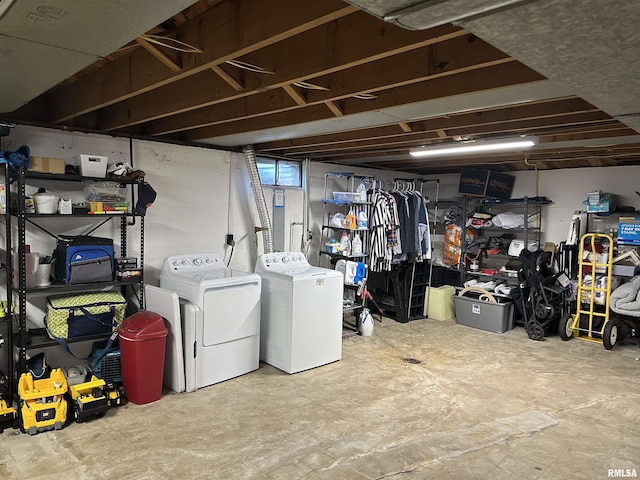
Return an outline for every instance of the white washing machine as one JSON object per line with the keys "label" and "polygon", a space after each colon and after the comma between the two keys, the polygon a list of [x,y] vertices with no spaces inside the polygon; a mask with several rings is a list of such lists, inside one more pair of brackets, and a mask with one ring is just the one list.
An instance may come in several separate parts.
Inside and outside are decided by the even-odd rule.
{"label": "white washing machine", "polygon": [[182,313],[182,332],[184,351],[185,390],[191,391],[248,373],[259,368],[261,281],[260,275],[233,270],[225,266],[222,258],[218,254],[206,253],[169,256],[164,260],[160,278],[160,288],[177,294],[183,304]]}
{"label": "white washing machine", "polygon": [[290,374],[313,368],[340,360],[342,352],[342,324],[343,275],[338,271],[311,266],[302,253],[295,252],[267,253],[258,258],[255,270],[262,278],[261,339],[260,356],[261,360]]}

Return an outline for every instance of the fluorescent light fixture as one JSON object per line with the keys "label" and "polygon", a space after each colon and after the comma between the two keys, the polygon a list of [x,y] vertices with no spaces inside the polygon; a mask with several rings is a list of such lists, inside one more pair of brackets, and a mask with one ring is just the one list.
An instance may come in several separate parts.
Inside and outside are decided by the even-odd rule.
{"label": "fluorescent light fixture", "polygon": [[503,151],[523,149],[532,147],[538,143],[538,137],[532,136],[521,136],[508,138],[488,140],[479,140],[433,145],[410,150],[410,155],[414,157],[421,157],[450,156],[464,154],[476,154],[481,153]]}

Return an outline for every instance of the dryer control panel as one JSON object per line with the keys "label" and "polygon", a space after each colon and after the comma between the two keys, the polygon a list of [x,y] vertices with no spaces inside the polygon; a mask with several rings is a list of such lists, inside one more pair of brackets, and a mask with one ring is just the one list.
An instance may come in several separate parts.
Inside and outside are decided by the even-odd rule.
{"label": "dryer control panel", "polygon": [[202,274],[208,272],[226,269],[223,259],[218,254],[210,253],[192,254],[176,255],[167,257],[164,261],[162,270],[164,274],[192,275],[198,273]]}
{"label": "dryer control panel", "polygon": [[285,272],[291,270],[298,270],[308,268],[311,266],[303,254],[299,252],[278,252],[274,253],[265,254],[258,258],[256,266],[256,272],[265,272],[270,271]]}

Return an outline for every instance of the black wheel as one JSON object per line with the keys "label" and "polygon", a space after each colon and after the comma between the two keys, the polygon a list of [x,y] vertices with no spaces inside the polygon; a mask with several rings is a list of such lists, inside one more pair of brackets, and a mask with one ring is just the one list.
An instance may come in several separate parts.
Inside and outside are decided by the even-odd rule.
{"label": "black wheel", "polygon": [[535,318],[542,321],[543,320],[548,316],[548,311],[546,307],[542,302],[538,302],[535,307],[534,312]]}
{"label": "black wheel", "polygon": [[539,341],[543,341],[545,336],[543,327],[536,323],[533,323],[528,326],[527,331],[528,336],[532,340]]}
{"label": "black wheel", "polygon": [[553,300],[551,300],[548,307],[547,312],[548,318],[551,319],[557,318],[557,317],[561,311],[559,303]]}
{"label": "black wheel", "polygon": [[560,337],[563,341],[567,341],[571,339],[574,333],[572,327],[574,319],[570,313],[567,313],[559,322],[558,329],[558,333]]}
{"label": "black wheel", "polygon": [[617,319],[609,319],[605,325],[602,339],[604,347],[608,350],[612,350],[617,343],[618,339],[619,327],[619,323]]}

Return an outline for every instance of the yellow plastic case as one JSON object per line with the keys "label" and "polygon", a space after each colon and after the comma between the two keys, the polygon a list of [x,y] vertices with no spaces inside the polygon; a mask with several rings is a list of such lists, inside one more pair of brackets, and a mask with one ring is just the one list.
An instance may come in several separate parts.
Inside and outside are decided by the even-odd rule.
{"label": "yellow plastic case", "polygon": [[69,391],[73,404],[74,418],[77,423],[81,423],[94,416],[101,417],[106,413],[109,407],[109,400],[105,392],[106,388],[106,383],[103,379],[99,379],[93,374],[90,381],[75,385],[69,386]]}
{"label": "yellow plastic case", "polygon": [[3,433],[4,428],[16,428],[15,421],[17,416],[17,412],[15,408],[7,405],[6,401],[0,398],[0,433]]}
{"label": "yellow plastic case", "polygon": [[62,429],[66,423],[67,413],[67,403],[64,396],[68,389],[65,374],[59,369],[53,369],[49,378],[45,379],[34,380],[31,373],[22,373],[18,383],[18,392],[21,399],[21,426],[24,432],[33,435],[45,431]]}

